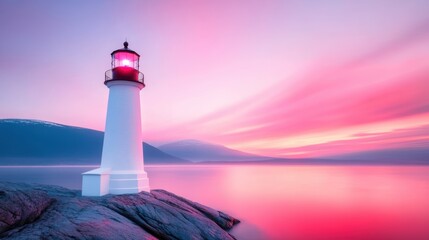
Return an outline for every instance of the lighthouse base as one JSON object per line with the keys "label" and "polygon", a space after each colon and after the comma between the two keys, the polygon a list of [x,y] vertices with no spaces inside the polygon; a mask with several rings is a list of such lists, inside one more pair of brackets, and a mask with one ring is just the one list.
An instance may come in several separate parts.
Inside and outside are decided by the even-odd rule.
{"label": "lighthouse base", "polygon": [[84,173],[82,174],[83,178],[82,185],[82,196],[102,196],[108,194],[129,194],[138,193],[142,191],[150,192],[149,180],[145,171],[128,170],[112,171],[109,169],[103,168],[99,168]]}

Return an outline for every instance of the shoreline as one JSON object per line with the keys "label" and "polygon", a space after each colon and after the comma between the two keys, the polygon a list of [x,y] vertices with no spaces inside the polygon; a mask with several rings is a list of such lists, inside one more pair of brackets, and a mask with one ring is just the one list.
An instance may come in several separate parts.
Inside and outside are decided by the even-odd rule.
{"label": "shoreline", "polygon": [[191,236],[196,239],[236,239],[228,231],[241,221],[227,214],[179,196],[165,190],[153,190],[149,192],[141,192],[137,194],[107,195],[100,197],[82,197],[80,190],[71,190],[60,186],[29,183],[20,183],[0,182],[0,237],[6,237],[10,239],[18,239],[33,238],[37,239],[50,238],[66,239],[87,238],[120,239],[162,239],[174,237],[176,239],[187,239]]}

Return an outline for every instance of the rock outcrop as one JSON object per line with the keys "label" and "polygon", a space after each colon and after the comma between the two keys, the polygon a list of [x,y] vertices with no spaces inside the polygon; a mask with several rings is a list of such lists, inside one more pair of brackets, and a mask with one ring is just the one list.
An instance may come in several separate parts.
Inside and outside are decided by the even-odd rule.
{"label": "rock outcrop", "polygon": [[240,221],[224,213],[186,199],[164,190],[153,190],[149,193],[143,192],[138,194],[116,195],[109,195],[101,197],[82,197],[80,191],[68,189],[56,186],[0,182],[0,238],[11,239],[143,239],[235,239],[227,231]]}

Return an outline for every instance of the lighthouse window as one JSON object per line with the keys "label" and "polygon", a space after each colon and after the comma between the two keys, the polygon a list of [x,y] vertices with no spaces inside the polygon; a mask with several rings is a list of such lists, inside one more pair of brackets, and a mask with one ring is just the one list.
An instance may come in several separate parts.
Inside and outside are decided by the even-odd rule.
{"label": "lighthouse window", "polygon": [[112,64],[112,66],[113,68],[118,67],[130,67],[134,68],[138,70],[138,56],[135,54],[128,52],[118,52],[113,55]]}

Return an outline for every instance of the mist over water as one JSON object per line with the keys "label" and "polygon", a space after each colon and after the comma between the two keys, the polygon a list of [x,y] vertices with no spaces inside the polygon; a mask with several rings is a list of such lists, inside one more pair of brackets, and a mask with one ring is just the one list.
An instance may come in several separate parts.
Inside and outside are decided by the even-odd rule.
{"label": "mist over water", "polygon": [[[146,166],[152,189],[164,189],[230,214],[243,221],[230,232],[240,239],[418,239],[429,239],[429,223],[429,166],[295,166],[273,165],[165,165],[162,166]],[[96,167],[74,167],[58,166],[56,167],[0,167],[0,181],[23,182],[32,182],[59,185],[74,189],[81,189],[81,173]]]}

